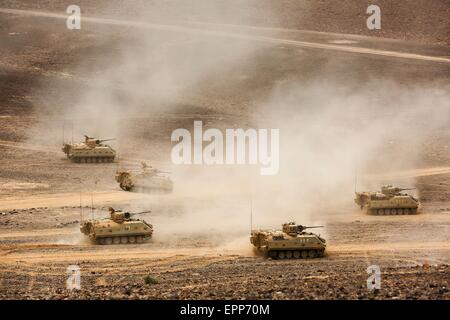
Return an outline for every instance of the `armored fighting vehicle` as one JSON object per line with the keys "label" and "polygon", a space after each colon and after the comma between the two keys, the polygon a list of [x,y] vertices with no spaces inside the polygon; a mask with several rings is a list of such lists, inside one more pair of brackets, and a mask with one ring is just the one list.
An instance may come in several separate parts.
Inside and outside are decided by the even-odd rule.
{"label": "armored fighting vehicle", "polygon": [[250,242],[254,245],[256,249],[265,253],[270,257],[274,259],[288,259],[311,258],[322,257],[324,254],[326,246],[326,240],[313,233],[305,232],[304,229],[323,227],[321,226],[305,226],[299,225],[294,222],[291,222],[282,224],[282,230],[253,230],[251,233]]}
{"label": "armored fighting vehicle", "polygon": [[109,208],[110,214],[110,218],[98,219],[93,219],[82,222],[80,226],[80,231],[87,236],[94,242],[98,244],[107,245],[114,244],[141,243],[151,238],[153,231],[153,226],[142,220],[130,218],[131,216],[150,212],[151,211],[142,212],[133,214]]}
{"label": "armored fighting vehicle", "polygon": [[85,141],[81,143],[64,143],[62,150],[72,162],[79,163],[92,163],[113,162],[116,155],[116,151],[104,142],[114,140],[116,139],[109,139],[101,140],[90,137],[85,134]]}
{"label": "armored fighting vehicle", "polygon": [[401,193],[401,191],[412,190],[415,188],[402,188],[394,187],[391,185],[383,185],[380,192],[356,192],[355,203],[359,205],[361,209],[366,211],[366,213],[374,215],[392,215],[415,214],[418,212],[419,206],[420,204],[418,200],[412,196],[405,193]]}
{"label": "armored fighting vehicle", "polygon": [[130,171],[118,171],[115,177],[116,181],[120,184],[120,188],[126,191],[140,192],[149,193],[161,192],[166,193],[172,192],[173,188],[173,183],[169,176],[162,175],[169,173],[164,171],[159,170],[152,167],[143,162],[142,165],[142,173],[134,173]]}

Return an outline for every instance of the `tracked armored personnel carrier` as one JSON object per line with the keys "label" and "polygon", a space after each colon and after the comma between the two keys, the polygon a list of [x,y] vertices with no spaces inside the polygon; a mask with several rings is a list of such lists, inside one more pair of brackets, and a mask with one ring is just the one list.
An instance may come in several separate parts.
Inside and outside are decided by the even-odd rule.
{"label": "tracked armored personnel carrier", "polygon": [[417,214],[420,204],[418,200],[412,196],[405,193],[401,193],[401,191],[409,190],[413,190],[413,188],[402,188],[394,187],[391,185],[386,185],[381,187],[381,192],[356,192],[355,203],[359,205],[362,210],[369,214],[376,215],[400,215]]}
{"label": "tracked armored personnel carrier", "polygon": [[151,238],[153,231],[153,226],[143,220],[130,218],[131,216],[144,213],[148,213],[149,211],[131,214],[131,213],[116,210],[112,208],[109,208],[110,214],[110,218],[98,219],[93,219],[82,222],[80,226],[80,231],[91,239],[94,243],[103,245],[118,244],[126,244],[141,243]]}
{"label": "tracked armored personnel carrier", "polygon": [[115,177],[116,181],[120,184],[120,188],[126,191],[138,192],[147,193],[167,193],[172,192],[173,188],[173,183],[170,177],[163,175],[169,173],[164,171],[159,170],[147,165],[146,163],[142,163],[142,172],[136,173],[129,171],[118,171]]}
{"label": "tracked armored personnel carrier", "polygon": [[67,158],[73,162],[78,163],[94,163],[113,162],[116,155],[116,151],[104,142],[113,140],[115,139],[109,139],[101,140],[90,137],[85,134],[85,141],[81,143],[65,143],[63,146],[62,151],[66,154]]}
{"label": "tracked armored personnel carrier", "polygon": [[287,259],[312,258],[323,257],[326,247],[326,240],[318,235],[303,231],[306,229],[323,227],[321,226],[313,226],[307,227],[290,222],[282,224],[282,230],[255,230],[251,232],[250,242],[254,245],[257,250],[262,252],[274,259]]}

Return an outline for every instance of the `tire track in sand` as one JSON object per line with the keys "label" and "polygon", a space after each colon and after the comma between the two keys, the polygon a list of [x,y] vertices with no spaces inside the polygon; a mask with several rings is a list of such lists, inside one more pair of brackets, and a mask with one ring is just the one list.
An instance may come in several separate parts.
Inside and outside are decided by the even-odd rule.
{"label": "tire track in sand", "polygon": [[[88,23],[103,24],[117,26],[124,26],[163,31],[175,32],[179,33],[197,35],[225,38],[283,45],[289,45],[299,47],[310,48],[368,55],[381,56],[391,58],[398,58],[412,60],[418,60],[450,64],[450,58],[438,56],[434,56],[386,50],[374,49],[364,47],[348,46],[331,44],[318,42],[293,40],[274,36],[264,36],[252,34],[247,34],[237,31],[233,32],[231,31],[215,30],[205,25],[197,27],[175,24],[165,24],[141,22],[120,19],[104,18],[83,15],[83,22]],[[25,16],[29,16],[67,20],[67,15],[63,14],[40,11],[0,8],[0,13],[4,13]]]}

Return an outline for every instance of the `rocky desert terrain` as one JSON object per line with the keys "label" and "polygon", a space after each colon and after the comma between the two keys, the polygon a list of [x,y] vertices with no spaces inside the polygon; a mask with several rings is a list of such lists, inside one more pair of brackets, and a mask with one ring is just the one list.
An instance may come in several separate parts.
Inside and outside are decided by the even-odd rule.
{"label": "rocky desert terrain", "polygon": [[[387,10],[382,30],[371,33],[365,29],[365,4],[343,1],[251,1],[241,8],[218,1],[213,4],[200,1],[188,8],[177,1],[125,4],[121,1],[78,1],[90,20],[82,21],[82,30],[68,30],[65,25],[67,1],[0,1],[0,299],[449,299],[450,259],[450,49],[448,45],[448,3],[444,1],[403,1],[396,6],[391,1],[377,1]],[[280,128],[280,173],[275,176],[259,176],[256,166],[175,166],[171,161],[171,133],[178,128],[192,129],[194,120],[202,120],[205,128]],[[272,260],[254,251],[249,241],[251,210],[253,228],[281,228],[281,223],[292,220],[305,225],[324,225],[315,231],[327,239],[326,256],[320,259]],[[79,224],[85,219],[106,217],[110,206],[134,212],[152,210],[138,217],[154,224],[153,239],[143,244],[101,246],[93,244],[79,231]],[[354,190],[377,190],[386,183],[415,188],[411,193],[422,201],[419,215],[371,216],[364,213],[353,202]],[[114,178],[117,169],[139,170],[141,161],[171,172],[175,187],[171,194],[144,194],[121,191]],[[115,163],[85,164],[70,163],[61,150],[62,142],[83,140],[83,133],[104,139],[117,138],[110,144],[119,152]],[[67,267],[77,264],[81,273],[81,290],[66,290]],[[368,267],[375,265],[381,269],[381,289],[367,290]]]}

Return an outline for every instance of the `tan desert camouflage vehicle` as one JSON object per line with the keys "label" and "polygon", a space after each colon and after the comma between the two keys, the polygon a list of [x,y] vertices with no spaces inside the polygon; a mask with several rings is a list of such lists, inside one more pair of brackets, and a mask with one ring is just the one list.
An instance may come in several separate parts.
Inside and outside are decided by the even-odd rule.
{"label": "tan desert camouflage vehicle", "polygon": [[308,227],[295,224],[295,222],[291,222],[282,224],[282,230],[255,230],[251,232],[250,242],[254,245],[257,250],[265,253],[270,257],[274,259],[287,259],[312,258],[323,257],[326,246],[326,240],[315,234],[306,232],[303,230],[310,228],[318,228],[323,226],[314,226]]}
{"label": "tan desert camouflage vehicle", "polygon": [[417,199],[410,195],[400,192],[407,190],[413,190],[406,188],[405,189],[394,187],[391,185],[386,185],[381,187],[381,192],[356,192],[355,203],[359,205],[361,209],[366,211],[366,213],[374,215],[397,215],[416,214],[418,211],[420,203]]}
{"label": "tan desert camouflage vehicle", "polygon": [[130,217],[137,214],[148,213],[149,211],[132,214],[125,212],[109,208],[110,214],[110,218],[88,220],[81,223],[80,227],[80,231],[87,236],[94,242],[98,244],[107,245],[114,244],[141,243],[151,238],[153,231],[153,226],[143,220],[133,219]]}
{"label": "tan desert camouflage vehicle", "polygon": [[160,192],[167,193],[172,192],[173,188],[173,181],[168,177],[161,174],[169,173],[154,168],[151,166],[147,166],[147,163],[142,163],[142,173],[134,173],[130,171],[118,171],[115,177],[116,181],[120,184],[120,188],[126,191],[138,192],[147,193],[156,193]]}
{"label": "tan desert camouflage vehicle", "polygon": [[64,143],[62,150],[72,162],[79,163],[94,163],[113,162],[117,152],[108,145],[102,143],[104,142],[114,140],[114,139],[99,140],[85,135],[85,142],[81,143]]}

